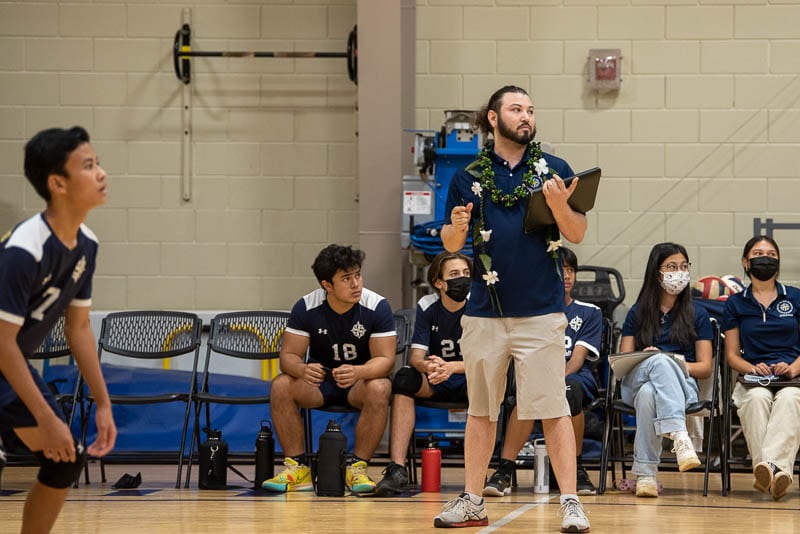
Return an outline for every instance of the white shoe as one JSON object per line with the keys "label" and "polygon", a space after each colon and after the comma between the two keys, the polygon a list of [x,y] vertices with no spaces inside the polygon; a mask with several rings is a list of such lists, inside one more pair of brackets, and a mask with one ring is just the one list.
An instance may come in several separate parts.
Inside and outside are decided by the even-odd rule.
{"label": "white shoe", "polygon": [[655,477],[643,476],[639,476],[636,481],[636,497],[651,497],[655,498],[659,496],[658,485],[657,479]]}
{"label": "white shoe", "polygon": [[701,465],[701,463],[694,449],[693,443],[686,433],[682,433],[685,435],[676,438],[673,444],[672,452],[675,453],[679,468],[679,471],[684,472],[695,468]]}
{"label": "white shoe", "polygon": [[559,530],[563,533],[586,533],[590,531],[590,525],[584,509],[582,505],[578,500],[569,498],[560,506],[560,513],[562,517],[561,529]]}

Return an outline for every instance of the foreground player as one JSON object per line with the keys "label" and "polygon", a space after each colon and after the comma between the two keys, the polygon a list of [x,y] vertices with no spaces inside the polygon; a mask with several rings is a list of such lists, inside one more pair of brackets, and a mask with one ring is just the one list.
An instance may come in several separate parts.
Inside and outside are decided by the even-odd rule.
{"label": "foreground player", "polygon": [[98,244],[95,236],[83,223],[89,210],[106,202],[106,173],[100,166],[87,132],[78,126],[67,130],[54,128],[39,132],[25,145],[25,175],[47,204],[46,210],[20,223],[0,239],[0,429],[13,431],[40,461],[40,470],[24,504],[21,533],[48,533],[56,521],[70,487],[80,474],[87,452],[73,437],[60,408],[42,379],[26,360],[42,343],[51,327],[65,314],[65,332],[73,356],[95,400],[96,410],[97,439],[87,450],[93,456],[103,456],[113,448],[117,436],[108,393],[101,372],[89,319],[91,284]]}

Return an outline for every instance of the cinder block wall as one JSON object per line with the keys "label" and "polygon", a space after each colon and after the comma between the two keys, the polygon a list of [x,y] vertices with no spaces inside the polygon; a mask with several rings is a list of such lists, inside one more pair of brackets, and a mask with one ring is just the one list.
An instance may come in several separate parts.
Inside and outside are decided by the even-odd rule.
{"label": "cinder block wall", "polygon": [[193,155],[192,198],[184,202],[181,195],[181,85],[172,71],[172,39],[182,22],[182,8],[192,8],[193,50],[252,50],[345,51],[348,34],[356,22],[356,0],[278,1],[106,1],[24,1],[0,2],[0,227],[7,228],[21,218],[42,209],[43,204],[22,176],[22,148],[26,139],[43,127],[85,125],[111,180],[108,205],[93,211],[88,222],[102,242],[93,300],[95,309],[156,308],[199,309],[288,308],[302,294],[317,286],[309,268],[318,250],[329,242],[358,242],[358,208],[356,200],[356,87],[347,78],[344,59],[193,59]]}
{"label": "cinder block wall", "polygon": [[[212,0],[56,2],[0,2],[0,228],[41,209],[41,202],[21,176],[22,144],[44,126],[82,124],[91,131],[102,161],[112,178],[108,205],[95,211],[88,222],[103,241],[94,297],[96,309],[145,308],[226,309],[290,307],[298,295],[315,286],[308,267],[319,248],[331,241],[355,243],[358,238],[355,87],[347,80],[343,60],[305,59],[193,59],[193,194],[190,202],[180,200],[181,86],[172,74],[171,41],[181,22],[181,9],[192,7],[195,50],[345,50],[347,34],[356,20],[356,0]],[[753,217],[772,217],[779,222],[800,222],[796,207],[800,191],[800,42],[797,31],[800,7],[795,0],[417,0],[417,128],[439,128],[446,109],[479,107],[498,86],[511,82],[529,88],[536,104],[540,139],[547,141],[578,170],[599,164],[605,174],[586,241],[576,248],[581,262],[613,266],[623,272],[632,302],[650,246],[662,240],[676,240],[689,247],[694,275],[741,273],[738,261],[742,244],[752,233]],[[594,95],[585,82],[589,48],[621,48],[624,83],[619,94]],[[800,280],[800,232],[782,230],[774,234],[783,248],[782,278],[789,282]]]}
{"label": "cinder block wall", "polygon": [[[796,22],[800,20],[800,6],[796,0],[417,0],[417,123],[420,128],[440,128],[444,109],[476,109],[485,103],[493,90],[510,82],[528,88],[535,104],[539,139],[546,141],[577,170],[601,165],[604,175],[596,208],[589,216],[589,230],[583,244],[574,247],[582,263],[612,266],[622,271],[632,303],[639,289],[646,260],[653,243],[669,240],[687,245],[693,264],[692,276],[742,274],[739,260],[744,242],[753,234],[753,217],[773,217],[775,221],[799,223],[800,169],[800,41]],[[587,55],[591,48],[620,48],[623,56],[623,83],[620,93],[594,94],[587,85]],[[782,278],[789,282],[800,280],[800,231],[779,230],[774,234],[782,248]]]}

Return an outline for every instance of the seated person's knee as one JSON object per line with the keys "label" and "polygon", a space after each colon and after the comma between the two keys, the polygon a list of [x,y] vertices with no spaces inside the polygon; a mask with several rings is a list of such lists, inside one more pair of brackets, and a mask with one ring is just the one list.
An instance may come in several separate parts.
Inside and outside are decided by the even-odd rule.
{"label": "seated person's knee", "polygon": [[422,376],[420,372],[414,368],[409,366],[404,366],[398,370],[394,377],[392,384],[392,392],[395,394],[399,394],[412,397],[416,395],[422,387]]}
{"label": "seated person's knee", "polygon": [[43,453],[40,451],[34,453],[40,464],[37,480],[45,486],[57,489],[65,489],[71,486],[78,478],[85,464],[87,458],[87,454],[81,443],[76,443],[76,458],[74,462],[55,462],[45,457]]}
{"label": "seated person's knee", "polygon": [[584,394],[582,386],[579,383],[567,381],[567,389],[566,396],[570,411],[570,416],[574,417],[582,412],[583,406]]}

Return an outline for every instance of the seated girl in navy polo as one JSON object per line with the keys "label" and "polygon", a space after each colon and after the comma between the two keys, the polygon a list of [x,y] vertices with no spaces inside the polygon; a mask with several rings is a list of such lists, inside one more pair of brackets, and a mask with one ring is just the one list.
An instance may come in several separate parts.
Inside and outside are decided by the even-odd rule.
{"label": "seated girl in navy polo", "polygon": [[[780,263],[780,252],[777,244],[772,238],[757,235],[745,244],[741,262],[752,284],[742,292],[731,296],[726,302],[722,325],[725,336],[725,349],[727,361],[732,369],[741,375],[752,374],[760,377],[777,376],[784,378],[794,378],[800,374],[800,290],[777,282]],[[793,466],[800,442],[800,387],[775,388],[752,384],[747,387],[737,382],[732,397],[737,409],[754,467],[754,489],[771,494],[776,501],[784,496],[791,485]]]}
{"label": "seated girl in navy polo", "polygon": [[[623,377],[621,383],[621,394],[623,401],[635,407],[637,427],[634,444],[634,463],[631,471],[637,476],[636,493],[637,497],[658,497],[658,483],[656,477],[662,450],[662,437],[671,438],[680,471],[685,471],[701,465],[687,431],[685,410],[687,405],[698,401],[699,388],[696,379],[709,377],[712,372],[712,331],[709,316],[703,308],[694,304],[691,297],[688,253],[683,246],[675,243],[662,243],[654,246],[650,253],[641,290],[624,323],[620,348],[621,352],[642,351],[653,351],[654,355],[641,362]],[[685,368],[677,363],[667,352],[681,354],[685,361]]]}

